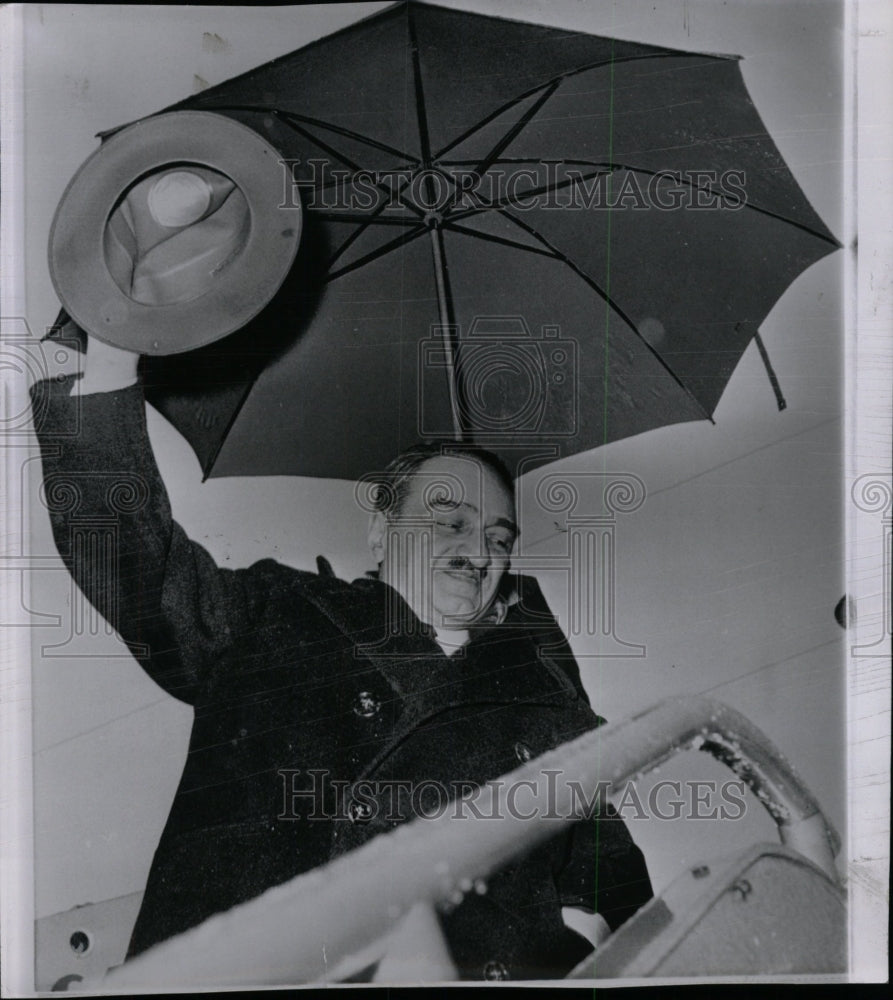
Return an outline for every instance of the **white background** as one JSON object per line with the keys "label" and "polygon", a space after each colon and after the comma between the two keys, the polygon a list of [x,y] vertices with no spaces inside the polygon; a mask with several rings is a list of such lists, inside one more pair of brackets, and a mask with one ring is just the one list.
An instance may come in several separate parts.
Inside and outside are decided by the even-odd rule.
{"label": "white background", "polygon": [[[845,637],[832,612],[845,589],[843,423],[844,267],[851,250],[844,249],[818,263],[792,285],[760,328],[789,406],[780,414],[755,346],[748,350],[716,411],[715,422],[665,428],[561,463],[567,471],[595,468],[634,473],[645,482],[649,495],[641,510],[617,521],[618,633],[648,648],[643,660],[587,660],[587,643],[574,641],[595,710],[614,721],[672,694],[706,691],[748,714],[792,761],[841,833],[847,822]],[[70,177],[96,145],[95,132],[132,120],[304,44],[387,4],[349,4],[312,8],[144,8],[31,5],[25,12],[25,316],[38,334],[51,323],[58,308],[44,259],[52,213]],[[30,574],[30,609],[64,615],[61,629],[33,628],[35,917],[142,889],[182,766],[192,712],[163,694],[129,659],[47,658],[40,647],[60,640],[70,584],[60,562],[55,571]],[[745,80],[763,120],[814,207],[841,242],[850,244],[842,194],[845,177],[843,6],[833,2],[573,2],[443,3],[453,6],[696,51],[740,54]],[[318,552],[329,556],[340,576],[354,576],[371,566],[350,483],[283,479],[202,481],[198,465],[186,443],[150,410],[153,441],[179,522],[221,562],[235,567],[267,555],[310,569]],[[691,863],[773,835],[771,824],[753,808],[740,824],[631,823],[659,890]],[[555,532],[526,502],[522,482],[523,536],[543,539]],[[52,556],[52,542],[41,510],[32,509],[32,551]],[[722,775],[705,760],[678,763],[673,777]],[[561,587],[542,579],[561,618]]]}

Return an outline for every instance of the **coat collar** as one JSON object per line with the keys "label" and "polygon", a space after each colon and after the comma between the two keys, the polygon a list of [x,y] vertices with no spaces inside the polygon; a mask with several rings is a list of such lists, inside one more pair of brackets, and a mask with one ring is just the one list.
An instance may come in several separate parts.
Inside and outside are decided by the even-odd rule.
{"label": "coat collar", "polygon": [[507,703],[551,700],[559,693],[566,698],[574,689],[540,660],[535,642],[519,621],[476,628],[468,644],[449,658],[435,641],[433,629],[422,623],[395,589],[369,575],[347,583],[332,577],[316,577],[306,591],[307,598],[354,644],[354,656],[372,663],[401,698],[415,706],[414,715],[423,715],[458,704],[486,701]]}

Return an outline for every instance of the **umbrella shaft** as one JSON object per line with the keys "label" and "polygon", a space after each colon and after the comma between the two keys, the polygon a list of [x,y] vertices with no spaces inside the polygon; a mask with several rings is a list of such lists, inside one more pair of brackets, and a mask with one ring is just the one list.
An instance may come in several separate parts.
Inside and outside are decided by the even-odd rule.
{"label": "umbrella shaft", "polygon": [[444,254],[442,233],[438,225],[430,228],[438,306],[440,328],[445,354],[451,412],[455,439],[460,442],[466,438],[465,429],[460,407],[456,367],[456,339],[457,329],[453,321],[446,276],[446,267]]}

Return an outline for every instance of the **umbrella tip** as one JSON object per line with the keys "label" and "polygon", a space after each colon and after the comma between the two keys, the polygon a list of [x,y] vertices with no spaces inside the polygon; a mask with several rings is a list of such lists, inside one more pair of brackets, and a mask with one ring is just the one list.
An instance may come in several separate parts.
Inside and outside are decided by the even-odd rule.
{"label": "umbrella tip", "polygon": [[758,330],[754,335],[754,339],[756,343],[776,399],[778,409],[779,413],[787,408],[787,404],[782,392],[779,382],[766,349]]}

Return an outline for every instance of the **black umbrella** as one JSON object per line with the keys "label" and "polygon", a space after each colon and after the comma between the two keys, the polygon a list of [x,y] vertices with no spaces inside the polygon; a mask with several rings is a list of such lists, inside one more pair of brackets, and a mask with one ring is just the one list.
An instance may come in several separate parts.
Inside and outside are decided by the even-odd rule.
{"label": "black umbrella", "polygon": [[234,119],[264,137],[282,156],[282,212],[303,205],[303,233],[296,261],[275,299],[248,325],[216,343],[182,354],[143,360],[149,400],[191,441],[208,476],[289,474],[352,478],[379,467],[417,438],[461,438],[493,447],[517,470],[663,425],[710,418],[737,363],[771,308],[795,276],[839,246],[798,187],[753,106],[735,57],[688,53],[410,2],[388,10],[165,110],[210,112]]}

